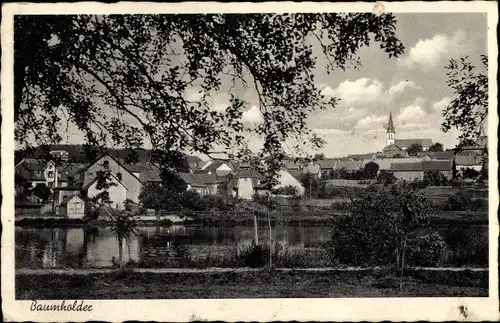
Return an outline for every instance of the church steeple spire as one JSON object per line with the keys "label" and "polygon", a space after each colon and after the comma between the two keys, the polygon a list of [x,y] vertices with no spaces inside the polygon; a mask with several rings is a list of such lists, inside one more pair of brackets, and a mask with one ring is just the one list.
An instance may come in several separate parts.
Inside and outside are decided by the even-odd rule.
{"label": "church steeple spire", "polygon": [[395,129],[393,124],[392,113],[393,112],[390,112],[389,119],[387,126],[387,146],[395,144]]}
{"label": "church steeple spire", "polygon": [[392,112],[390,112],[389,119],[387,126],[387,133],[395,133],[394,124],[393,126]]}

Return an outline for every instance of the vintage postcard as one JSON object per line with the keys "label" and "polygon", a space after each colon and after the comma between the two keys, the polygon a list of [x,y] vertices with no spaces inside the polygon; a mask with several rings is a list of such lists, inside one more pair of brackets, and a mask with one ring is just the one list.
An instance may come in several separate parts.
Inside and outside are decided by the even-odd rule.
{"label": "vintage postcard", "polygon": [[226,3],[211,2],[106,4],[97,2],[39,4],[11,3],[2,6],[1,136],[2,242],[1,261],[2,311],[6,321],[66,322],[101,321],[373,321],[476,321],[499,320],[498,268],[497,95],[497,2],[445,2],[314,3],[310,2]]}

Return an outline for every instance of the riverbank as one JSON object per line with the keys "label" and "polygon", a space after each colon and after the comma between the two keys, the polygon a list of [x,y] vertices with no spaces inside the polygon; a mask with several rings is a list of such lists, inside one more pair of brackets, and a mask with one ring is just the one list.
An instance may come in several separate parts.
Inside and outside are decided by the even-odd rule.
{"label": "riverbank", "polygon": [[299,298],[372,297],[488,297],[488,270],[426,270],[408,269],[405,274],[402,291],[399,287],[399,279],[396,271],[388,269],[342,270],[263,270],[248,269],[230,270],[166,271],[142,270],[120,272],[114,271],[74,271],[70,274],[44,271],[20,271],[16,273],[15,286],[16,299],[23,300],[40,299],[178,299],[201,298]]}
{"label": "riverbank", "polygon": [[[152,220],[144,220],[138,219],[138,224],[142,226],[161,226],[168,227],[172,225],[192,225],[215,226],[224,226],[253,225],[253,216],[247,214],[239,216],[231,215],[214,215],[216,214],[196,217],[180,221],[162,220],[158,221]],[[346,214],[340,211],[331,211],[329,212],[309,212],[297,214],[293,213],[288,214],[272,215],[271,220],[272,225],[279,223],[291,225],[320,226],[332,224],[336,217]],[[431,214],[431,224],[448,224],[459,225],[488,224],[488,211],[440,211]],[[21,227],[58,227],[107,226],[111,225],[111,221],[99,220],[88,221],[81,219],[57,218],[26,218],[15,221],[15,225]],[[268,219],[264,216],[259,216],[257,221],[261,224],[267,224]]]}

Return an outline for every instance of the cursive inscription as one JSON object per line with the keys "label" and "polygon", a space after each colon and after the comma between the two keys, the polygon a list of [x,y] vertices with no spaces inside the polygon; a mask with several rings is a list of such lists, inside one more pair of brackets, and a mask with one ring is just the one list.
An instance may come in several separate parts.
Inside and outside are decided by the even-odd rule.
{"label": "cursive inscription", "polygon": [[85,305],[83,300],[79,302],[77,301],[67,303],[63,300],[60,304],[41,304],[36,301],[32,301],[32,303],[30,307],[30,311],[87,311],[89,312],[93,310],[92,305]]}

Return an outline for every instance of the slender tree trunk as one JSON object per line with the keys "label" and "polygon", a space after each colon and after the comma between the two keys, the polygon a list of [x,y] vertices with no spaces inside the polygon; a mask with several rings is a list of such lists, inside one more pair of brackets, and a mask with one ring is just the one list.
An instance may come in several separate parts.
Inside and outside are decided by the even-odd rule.
{"label": "slender tree trunk", "polygon": [[270,269],[272,266],[272,258],[273,248],[272,233],[272,229],[270,215],[270,197],[269,195],[268,212],[268,217],[269,235],[269,249],[270,247],[269,261]]}
{"label": "slender tree trunk", "polygon": [[258,226],[257,217],[254,211],[254,241],[257,246],[259,244],[258,233]]}
{"label": "slender tree trunk", "polygon": [[123,237],[119,236],[121,237],[118,237],[119,255],[119,262],[120,270],[123,270],[124,266],[123,261]]}
{"label": "slender tree trunk", "polygon": [[401,262],[400,280],[400,291],[402,290],[403,282],[404,263],[404,260],[406,248],[406,237],[403,243],[402,251]]}

